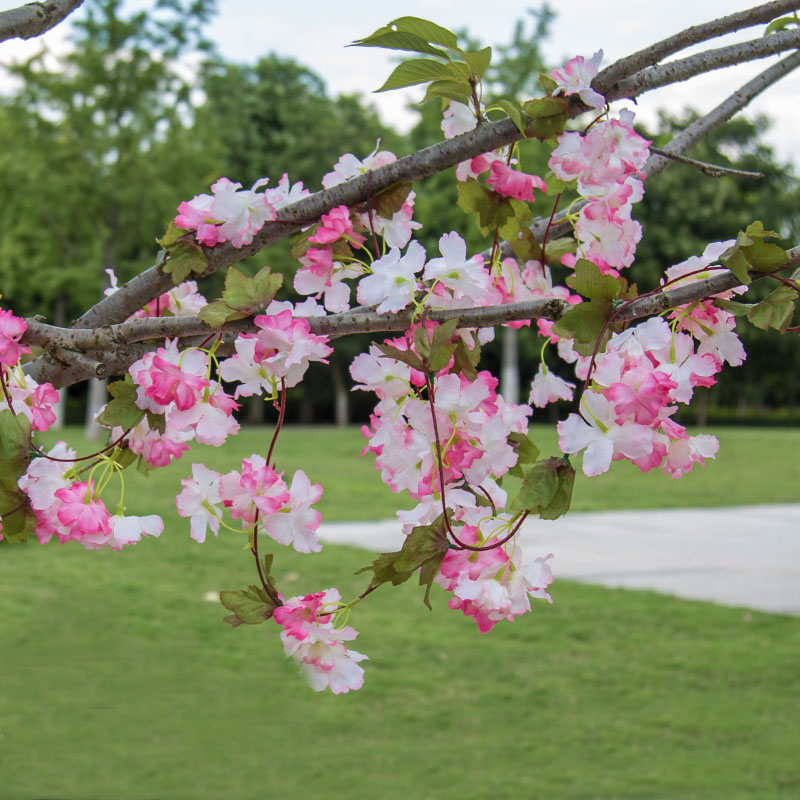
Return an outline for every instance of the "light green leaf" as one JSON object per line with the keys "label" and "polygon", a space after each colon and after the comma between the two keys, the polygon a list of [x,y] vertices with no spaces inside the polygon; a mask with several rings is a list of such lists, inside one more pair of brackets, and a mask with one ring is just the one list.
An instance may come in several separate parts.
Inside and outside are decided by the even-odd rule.
{"label": "light green leaf", "polygon": [[482,79],[491,62],[492,54],[492,48],[488,46],[480,50],[469,52],[463,52],[462,55],[465,61],[469,66],[472,73],[476,76],[478,80]]}
{"label": "light green leaf", "polygon": [[557,89],[558,85],[557,83],[548,73],[540,72],[538,75],[539,82],[546,94],[550,95]]}
{"label": "light green leaf", "polygon": [[17,479],[26,472],[30,460],[31,444],[31,428],[29,420],[22,414],[16,415],[9,409],[5,409],[0,412],[0,479],[8,480],[15,484]]}
{"label": "light green leaf", "polygon": [[596,265],[587,259],[580,259],[575,266],[575,274],[566,278],[567,285],[580,294],[587,298],[597,298],[614,299],[619,295],[621,286],[619,279],[609,275],[604,275]]}
{"label": "light green leaf", "polygon": [[508,100],[503,99],[495,101],[491,106],[498,107],[503,110],[506,114],[514,123],[523,136],[526,136],[527,120],[522,108],[517,104]]}
{"label": "light green leaf", "polygon": [[457,79],[461,76],[456,68],[451,65],[445,65],[430,59],[411,59],[398,65],[383,85],[375,91],[378,93],[419,84],[438,79]]}
{"label": "light green leaf", "polygon": [[765,298],[750,308],[747,313],[747,317],[753,325],[763,330],[772,328],[782,331],[789,326],[795,311],[795,305],[798,298],[798,292],[785,285],[780,285]]}
{"label": "light green leaf", "polygon": [[800,20],[798,20],[796,16],[787,16],[772,20],[764,31],[764,37],[773,33],[786,30],[790,25],[800,25]]}
{"label": "light green leaf", "polygon": [[528,124],[526,132],[529,138],[534,137],[543,140],[555,137],[562,133],[568,119],[569,101],[564,97],[545,97],[528,101],[523,104],[523,111],[533,120]]}
{"label": "light green leaf", "polygon": [[234,627],[244,624],[259,624],[269,619],[273,616],[275,605],[262,586],[250,585],[248,589],[243,590],[221,591],[219,596],[221,604],[233,613],[225,617],[224,621]]}
{"label": "light green leaf", "polygon": [[442,45],[457,50],[458,39],[455,33],[428,20],[412,16],[405,16],[393,20],[389,25],[400,31],[416,34],[428,42]]}
{"label": "light green leaf", "polygon": [[450,79],[441,79],[434,81],[428,85],[423,102],[435,97],[450,99],[468,106],[471,99],[471,93],[472,89],[467,81],[458,81]]}
{"label": "light green leaf", "polygon": [[384,32],[377,32],[364,39],[354,41],[351,46],[374,47],[398,51],[407,51],[423,53],[436,56],[445,59],[449,59],[449,55],[444,51],[429,44],[427,40],[416,34],[402,31],[395,31],[384,29]]}
{"label": "light green leaf", "polygon": [[[610,299],[593,299],[573,307],[560,319],[553,325],[553,331],[561,337],[574,339],[574,348],[581,356],[591,355],[607,321],[611,315],[613,307]],[[603,350],[605,343],[610,337],[610,330],[606,330],[600,345],[599,352]]]}
{"label": "light green leaf", "polygon": [[168,259],[162,268],[163,272],[170,274],[175,285],[182,283],[193,273],[202,274],[207,267],[207,259],[203,250],[197,243],[185,239],[181,239],[166,248],[168,255]]}

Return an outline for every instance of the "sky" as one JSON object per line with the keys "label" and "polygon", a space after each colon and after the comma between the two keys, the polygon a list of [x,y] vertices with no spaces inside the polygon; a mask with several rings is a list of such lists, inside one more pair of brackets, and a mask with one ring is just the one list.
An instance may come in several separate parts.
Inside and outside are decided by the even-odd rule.
{"label": "sky", "polygon": [[[372,94],[393,69],[391,56],[375,48],[349,48],[345,46],[401,15],[421,16],[453,29],[467,28],[472,35],[491,45],[509,42],[516,20],[525,15],[526,4],[515,0],[409,0],[387,4],[364,0],[306,0],[290,3],[267,0],[219,0],[219,13],[207,32],[225,58],[250,63],[271,52],[292,57],[315,70],[324,79],[331,94],[359,92],[369,96],[386,122],[405,130],[416,118],[406,107],[409,101],[421,100],[423,89]],[[559,10],[542,48],[547,61],[555,65],[576,54],[590,56],[598,49],[604,49],[604,65],[693,24],[748,8],[747,0],[672,0],[668,3],[655,3],[642,0],[572,0],[568,3],[550,3]],[[642,123],[653,124],[659,108],[677,112],[688,106],[707,111],[778,58],[772,58],[719,71],[644,95],[635,110]],[[764,113],[773,119],[773,127],[765,138],[775,148],[780,160],[800,164],[797,133],[800,129],[800,69],[777,84],[749,105],[748,114]],[[40,45],[17,40],[0,45],[0,61],[22,57]],[[712,41],[712,47],[760,37],[763,25]],[[42,37],[52,48],[65,48],[67,28],[63,25]],[[128,0],[131,7],[146,7],[146,0]],[[0,0],[0,10],[19,4]],[[696,48],[683,51],[679,57],[695,52]]]}

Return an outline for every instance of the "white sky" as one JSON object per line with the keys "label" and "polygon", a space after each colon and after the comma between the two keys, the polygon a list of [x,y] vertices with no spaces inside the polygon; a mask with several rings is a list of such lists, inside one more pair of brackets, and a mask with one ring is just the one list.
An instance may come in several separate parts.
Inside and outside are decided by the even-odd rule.
{"label": "white sky", "polygon": [[[390,4],[364,0],[304,0],[292,3],[273,0],[219,0],[220,12],[208,31],[224,57],[249,63],[270,52],[291,56],[322,75],[331,93],[370,92],[379,86],[392,70],[391,56],[375,48],[345,48],[353,39],[365,36],[397,16],[412,15],[427,18],[452,29],[465,28],[488,44],[508,43],[516,20],[525,14],[526,3],[515,0],[407,0]],[[641,0],[572,0],[568,3],[551,2],[559,10],[543,49],[547,61],[558,64],[573,54],[591,55],[598,48],[605,50],[604,65],[686,27],[749,7],[747,0],[673,0],[667,4]],[[678,111],[687,106],[707,111],[746,81],[778,59],[774,57],[692,79],[690,83],[667,87],[643,96],[636,111],[642,122],[653,122],[658,108]],[[748,107],[748,114],[767,113],[775,122],[767,138],[782,160],[800,164],[797,132],[800,128],[800,69],[771,88]],[[406,129],[415,117],[404,107],[409,100],[420,100],[424,90],[370,95],[385,121]],[[17,40],[0,44],[0,60],[23,56],[41,45]],[[757,37],[764,32],[762,25],[712,42],[712,47]],[[55,48],[64,47],[67,26],[61,26],[41,38]],[[130,6],[147,6],[146,0],[129,0]],[[0,0],[0,10],[20,4]]]}

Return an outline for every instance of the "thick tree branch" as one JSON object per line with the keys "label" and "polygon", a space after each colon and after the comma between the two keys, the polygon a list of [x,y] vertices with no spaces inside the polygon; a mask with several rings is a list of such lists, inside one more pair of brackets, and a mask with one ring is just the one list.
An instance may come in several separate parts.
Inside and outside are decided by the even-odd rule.
{"label": "thick tree branch", "polygon": [[15,38],[28,39],[41,35],[54,27],[82,4],[83,0],[48,0],[44,2],[35,2],[10,10],[0,12],[0,42]]}
{"label": "thick tree branch", "polygon": [[604,95],[615,84],[623,78],[658,63],[666,57],[695,44],[749,27],[768,22],[783,14],[800,9],[800,0],[777,0],[703,24],[695,25],[620,60],[601,71],[591,84],[594,89]]}
{"label": "thick tree branch", "polygon": [[800,47],[800,30],[792,29],[743,43],[707,51],[659,66],[650,67],[620,81],[607,92],[606,97],[609,102],[625,98],[635,98],[644,93],[671,84],[684,81],[703,73],[761,58],[795,48]]}

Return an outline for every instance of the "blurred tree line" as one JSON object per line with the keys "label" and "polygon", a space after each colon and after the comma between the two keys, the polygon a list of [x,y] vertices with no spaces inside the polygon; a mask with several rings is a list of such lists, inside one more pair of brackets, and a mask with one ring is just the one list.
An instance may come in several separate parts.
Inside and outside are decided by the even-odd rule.
{"label": "blurred tree line", "polygon": [[[381,140],[381,147],[402,155],[441,139],[441,106],[435,101],[416,107],[418,122],[407,135],[388,128],[361,96],[329,96],[322,78],[303,65],[273,53],[250,65],[222,60],[202,33],[215,11],[214,0],[154,0],[149,11],[127,13],[122,0],[89,0],[73,25],[74,48],[60,57],[43,51],[20,65],[4,65],[17,87],[0,98],[0,188],[0,284],[4,302],[20,314],[39,314],[58,324],[67,323],[103,295],[109,266],[125,281],[152,262],[158,237],[181,201],[206,190],[222,174],[247,186],[266,174],[276,182],[284,172],[313,191],[344,151],[363,157]],[[800,241],[796,211],[800,194],[796,178],[760,140],[768,120],[736,118],[688,154],[708,162],[764,172],[767,177],[757,182],[736,178],[710,179],[688,166],[675,165],[653,181],[635,212],[645,229],[631,276],[644,291],[655,286],[663,268],[702,251],[707,242],[730,238],[755,218],[782,235],[787,245]],[[723,372],[713,396],[715,405],[739,409],[797,406],[800,353],[794,340],[739,324],[750,357],[744,367]],[[499,96],[524,99],[541,93],[536,76],[546,68],[540,48],[555,15],[546,5],[516,22],[508,44],[496,48],[483,93],[486,105]],[[331,370],[313,369],[295,397],[300,420],[365,419],[371,404],[366,393],[355,393],[347,409],[348,360],[366,346],[366,336],[337,340]],[[454,169],[417,184],[416,217],[425,224],[418,236],[433,257],[441,233],[457,229],[475,250],[487,246],[456,204]],[[252,272],[265,263],[287,275],[281,297],[293,297],[288,241],[279,243],[243,263]],[[514,337],[523,389],[535,373],[541,343],[527,330]],[[546,175],[547,152],[536,142],[522,142],[518,153],[524,170]],[[657,131],[640,131],[662,146],[693,117],[689,110],[679,119],[662,116]],[[485,353],[486,364],[500,370],[502,335]],[[218,294],[223,276],[216,275],[203,288],[209,298]],[[550,214],[550,198],[541,198],[533,212]],[[253,405],[249,414],[256,419],[263,404]]]}

